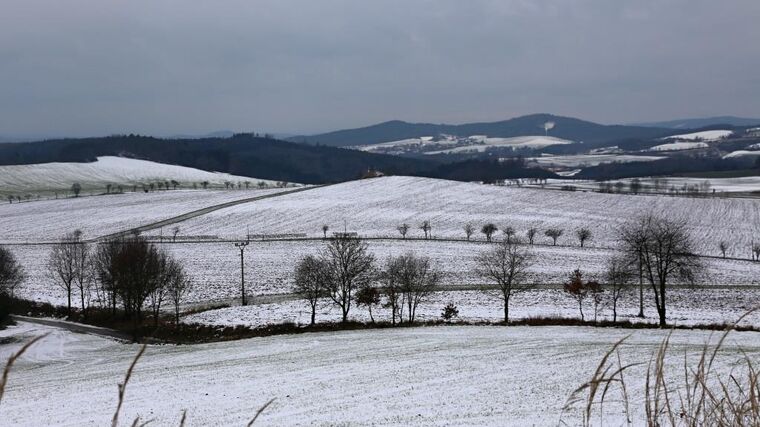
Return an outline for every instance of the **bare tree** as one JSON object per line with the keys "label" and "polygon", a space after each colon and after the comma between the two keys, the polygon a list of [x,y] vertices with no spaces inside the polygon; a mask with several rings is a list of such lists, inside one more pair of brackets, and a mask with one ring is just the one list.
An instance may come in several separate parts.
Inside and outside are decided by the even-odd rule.
{"label": "bare tree", "polygon": [[722,257],[723,258],[725,259],[726,258],[726,254],[728,247],[727,243],[723,241],[719,243],[719,250],[721,251]]}
{"label": "bare tree", "polygon": [[77,182],[76,182],[72,184],[71,190],[74,195],[74,197],[79,197],[79,196],[81,192],[81,185]]}
{"label": "bare tree", "polygon": [[617,308],[618,302],[624,293],[633,284],[633,280],[635,276],[633,263],[623,257],[617,256],[609,259],[606,266],[605,273],[606,284],[610,291],[610,299],[612,304],[613,318],[614,323],[617,319]]}
{"label": "bare tree", "polygon": [[556,246],[558,238],[563,234],[563,229],[551,228],[546,230],[544,234],[552,239],[553,243],[553,246]]}
{"label": "bare tree", "polygon": [[375,324],[374,318],[372,312],[372,306],[380,304],[380,293],[377,288],[371,286],[367,286],[360,289],[356,294],[356,302],[358,306],[366,306],[368,310],[371,322],[371,323]]}
{"label": "bare tree", "polygon": [[506,238],[507,242],[511,243],[512,239],[512,238],[515,234],[515,231],[513,227],[509,226],[508,226],[502,229],[502,231]]}
{"label": "bare tree", "polygon": [[328,272],[328,294],[334,303],[340,307],[342,314],[342,322],[347,322],[353,296],[355,291],[370,284],[375,277],[374,256],[369,253],[366,243],[356,237],[340,236],[330,240],[320,258],[326,263]]}
{"label": "bare tree", "polygon": [[477,274],[485,279],[497,283],[498,293],[504,304],[504,323],[508,325],[509,317],[509,305],[511,297],[517,293],[530,289],[534,286],[527,282],[528,275],[527,270],[533,265],[534,255],[526,249],[520,248],[516,242],[505,241],[495,247],[479,254],[477,258]]}
{"label": "bare tree", "polygon": [[8,249],[6,247],[0,246],[0,296],[6,295],[11,298],[15,298],[15,290],[22,284],[26,277],[23,268],[17,261],[13,253]]}
{"label": "bare tree", "polygon": [[583,248],[586,241],[591,240],[592,238],[592,233],[589,229],[584,227],[577,230],[576,231],[576,235],[579,241],[581,248]]}
{"label": "bare tree", "polygon": [[410,227],[408,224],[404,223],[397,227],[398,232],[402,235],[402,239],[405,239]]}
{"label": "bare tree", "polygon": [[630,181],[629,185],[630,191],[633,194],[638,194],[642,188],[642,184],[640,179],[639,178],[635,178]]}
{"label": "bare tree", "polygon": [[583,302],[589,294],[590,290],[583,281],[583,274],[578,268],[571,273],[569,281],[563,285],[563,289],[566,294],[575,299],[579,306],[581,321],[585,320],[583,309]]}
{"label": "bare tree", "polygon": [[491,223],[487,223],[489,224],[485,224],[482,228],[481,231],[486,237],[487,242],[491,242],[493,234],[498,230],[496,226]]}
{"label": "bare tree", "polygon": [[180,230],[180,226],[176,226],[172,228],[172,241],[175,242],[178,234],[179,234]]}
{"label": "bare tree", "polygon": [[430,221],[426,220],[420,225],[420,229],[424,232],[425,239],[428,239],[431,233],[431,226]]}
{"label": "bare tree", "polygon": [[180,308],[182,303],[186,298],[192,289],[192,282],[187,275],[182,267],[179,263],[173,263],[173,272],[168,283],[168,297],[173,306],[175,315],[175,326],[179,325],[180,315]]}
{"label": "bare tree", "polygon": [[414,323],[416,314],[416,310],[420,303],[436,289],[442,278],[441,273],[431,265],[430,259],[426,257],[419,257],[410,251],[409,253],[393,258],[389,263],[391,265],[386,274],[390,274],[395,275],[394,281],[399,284],[399,289],[402,295],[402,304],[406,302],[407,314],[407,319],[409,323]]}
{"label": "bare tree", "polygon": [[386,300],[383,306],[391,309],[392,319],[392,325],[396,326],[396,319],[399,318],[399,323],[403,322],[402,313],[402,307],[400,299],[401,295],[400,283],[397,281],[400,276],[397,270],[400,268],[400,264],[396,262],[394,258],[391,258],[386,261],[386,266],[380,273],[379,277],[383,285],[383,293],[385,294]]}
{"label": "bare tree", "polygon": [[174,263],[169,256],[147,241],[143,236],[133,235],[112,240],[99,245],[95,260],[95,266],[98,278],[103,284],[104,289],[107,289],[115,307],[117,298],[121,301],[127,318],[132,319],[136,332],[143,319],[143,309],[146,299],[161,286],[165,286],[168,273]]}
{"label": "bare tree", "polygon": [[464,226],[464,230],[466,237],[467,241],[469,241],[471,237],[474,232],[474,227],[472,224],[468,223]]}
{"label": "bare tree", "polygon": [[699,257],[694,254],[695,243],[687,227],[685,222],[672,220],[650,214],[634,219],[624,226],[619,234],[619,241],[622,249],[632,260],[640,256],[645,279],[651,286],[654,292],[655,302],[659,317],[660,326],[666,326],[667,290],[669,284],[674,280],[680,280],[693,284],[704,274],[705,268]]}
{"label": "bare tree", "polygon": [[87,316],[87,309],[89,305],[91,287],[93,279],[92,258],[92,253],[89,244],[84,241],[82,232],[76,229],[73,234],[73,253],[75,270],[74,271],[74,284],[80,295],[81,308],[83,315]]}
{"label": "bare tree", "polygon": [[299,296],[303,299],[308,302],[311,310],[310,322],[311,326],[315,324],[316,309],[320,298],[326,296],[326,290],[330,286],[328,266],[324,261],[311,255],[307,255],[299,260],[295,270],[295,277],[293,293]]}
{"label": "bare tree", "polygon": [[534,243],[534,238],[538,231],[536,228],[529,228],[526,233],[527,238],[530,245],[533,245]]}
{"label": "bare tree", "polygon": [[72,315],[72,295],[77,275],[78,261],[77,263],[78,246],[81,241],[81,232],[78,230],[67,234],[57,243],[53,245],[48,258],[47,267],[47,272],[51,280],[66,293],[67,300],[67,311],[68,315]]}
{"label": "bare tree", "polygon": [[329,230],[329,226],[327,224],[324,224],[323,226],[322,224],[323,238],[327,239],[327,233]]}

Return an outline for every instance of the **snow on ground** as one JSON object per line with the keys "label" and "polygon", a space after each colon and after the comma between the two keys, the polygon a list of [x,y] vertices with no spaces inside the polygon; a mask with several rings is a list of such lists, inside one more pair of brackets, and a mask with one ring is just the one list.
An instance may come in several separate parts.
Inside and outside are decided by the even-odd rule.
{"label": "snow on ground", "polygon": [[671,143],[663,144],[649,148],[647,151],[652,151],[656,152],[661,151],[679,151],[696,149],[707,148],[708,144],[701,142],[675,142]]}
{"label": "snow on ground", "polygon": [[464,238],[462,227],[469,222],[475,226],[477,238],[482,239],[481,225],[492,222],[500,228],[511,225],[522,238],[529,227],[540,229],[538,240],[545,242],[544,230],[553,226],[565,230],[559,244],[575,244],[574,231],[581,227],[587,227],[595,234],[591,246],[614,246],[619,226],[633,216],[647,212],[662,213],[675,220],[686,220],[697,239],[700,253],[717,255],[717,244],[724,240],[732,246],[730,253],[745,256],[752,241],[760,239],[760,201],[743,199],[685,198],[554,191],[525,188],[491,186],[413,177],[386,177],[350,182],[223,209],[183,222],[180,226],[189,233],[200,235],[214,234],[239,238],[249,226],[252,233],[305,233],[312,237],[321,237],[323,224],[329,225],[331,231],[356,232],[363,236],[399,236],[396,227],[404,222],[411,225],[409,236],[422,237],[419,226],[425,219],[431,222],[433,236]]}
{"label": "snow on ground", "polygon": [[726,138],[732,135],[735,132],[728,130],[712,130],[708,131],[704,131],[685,134],[675,135],[663,138],[663,140],[697,141],[715,141]]}
{"label": "snow on ground", "polygon": [[173,180],[185,185],[207,181],[212,185],[223,185],[225,181],[236,182],[249,181],[253,186],[261,182],[270,185],[275,182],[260,179],[206,171],[193,168],[128,158],[106,156],[97,158],[97,161],[88,163],[52,163],[21,165],[0,166],[0,189],[5,192],[69,191],[73,183],[78,182],[85,191],[94,188],[104,191],[106,184],[122,185],[127,186],[147,184],[151,182],[165,182]]}
{"label": "snow on ground", "polygon": [[[267,400],[276,399],[257,421],[260,426],[307,425],[478,425],[489,426],[558,424],[564,404],[574,389],[589,379],[602,357],[614,342],[633,332],[621,349],[622,363],[643,363],[626,372],[635,420],[642,420],[643,384],[647,361],[669,332],[656,330],[635,331],[604,328],[443,326],[277,336],[211,344],[176,346],[150,346],[135,368],[127,390],[120,420],[128,424],[137,416],[156,425],[177,425],[182,411],[187,409],[188,425],[240,425],[246,423]],[[17,426],[34,426],[50,423],[75,426],[109,424],[117,401],[117,387],[139,347],[97,337],[57,331],[32,348],[14,367],[0,409],[5,424]],[[718,339],[714,334],[700,331],[674,331],[670,338],[671,353],[667,360],[669,378],[680,381],[684,354],[694,364],[704,343]],[[716,368],[726,373],[741,356],[739,346],[752,358],[760,357],[760,334],[752,332],[732,333],[716,361]],[[47,328],[22,324],[0,332],[0,337],[24,339],[51,331]],[[20,347],[20,342],[0,346],[0,360]],[[620,408],[607,404],[608,416],[620,421]],[[570,425],[581,424],[576,412],[563,416]]]}
{"label": "snow on ground", "polygon": [[[233,243],[165,243],[161,245],[182,263],[196,285],[189,298],[189,302],[224,302],[240,296],[240,275],[239,252]],[[305,241],[288,241],[252,242],[245,255],[247,290],[251,296],[290,293],[293,285],[293,272],[298,259],[307,254],[318,254],[325,244],[320,240]],[[370,240],[367,244],[381,266],[389,256],[397,256],[409,251],[430,257],[432,262],[446,275],[442,285],[449,288],[485,284],[484,280],[475,274],[476,256],[490,247],[486,243],[431,241]],[[532,282],[558,285],[565,282],[569,273],[576,268],[582,269],[587,276],[600,279],[606,260],[613,255],[612,250],[597,248],[535,246],[532,250],[536,258],[534,267],[530,269]],[[51,247],[43,245],[10,246],[10,248],[27,270],[28,279],[18,294],[25,298],[65,305],[65,295],[61,289],[51,284],[46,274],[46,261]],[[760,286],[760,264],[749,261],[708,259],[709,275],[703,282],[707,286]]]}
{"label": "snow on ground", "polygon": [[285,188],[260,189],[241,190],[169,190],[146,193],[142,192],[46,200],[20,203],[0,203],[0,243],[53,241],[76,229],[81,229],[87,239],[129,229],[142,225],[169,218],[202,208],[226,202],[276,193],[289,190]]}
{"label": "snow on ground", "polygon": [[745,157],[749,157],[760,156],[760,151],[738,150],[727,154],[723,156],[724,159],[731,158]]}
{"label": "snow on ground", "polygon": [[[644,177],[638,178],[642,186],[642,192],[649,192],[672,193],[671,188],[674,188],[680,192],[685,188],[691,188],[698,187],[706,182],[710,184],[709,191],[714,190],[719,193],[740,193],[760,191],[760,176],[748,176],[746,177],[718,178],[674,177]],[[572,186],[579,190],[585,190],[598,191],[600,185],[599,181],[564,179],[549,179],[544,187],[558,189],[567,185]],[[608,183],[624,182],[626,192],[632,178],[604,181]],[[535,186],[530,184],[522,184],[524,185]]]}
{"label": "snow on ground", "polygon": [[[673,325],[719,324],[732,323],[742,314],[756,307],[760,292],[759,288],[726,288],[697,287],[693,288],[671,288],[668,293],[668,321]],[[236,306],[206,311],[184,317],[182,322],[222,326],[235,326],[240,325],[254,327],[286,323],[306,325],[310,322],[310,305],[300,298],[247,306]],[[445,291],[433,293],[422,302],[416,312],[416,318],[421,321],[440,321],[443,309],[449,302],[457,306],[460,315],[453,321],[479,322],[503,322],[503,303],[497,290],[471,291]],[[510,320],[540,317],[580,318],[578,303],[558,288],[539,288],[514,295],[510,302]],[[650,288],[645,288],[645,319],[638,318],[639,306],[638,287],[634,287],[620,298],[617,308],[618,320],[626,320],[656,324],[658,319]],[[316,322],[340,322],[341,310],[326,298],[317,307]],[[612,302],[608,293],[603,295],[597,313],[599,319],[613,320]],[[367,308],[352,305],[348,319],[363,322],[371,322]],[[377,321],[391,321],[391,310],[380,305],[373,307],[373,318]],[[585,300],[583,309],[586,320],[594,320],[594,301]],[[741,324],[760,327],[760,313],[754,311]]]}
{"label": "snow on ground", "polygon": [[525,136],[505,138],[493,138],[482,136],[477,137],[470,137],[477,141],[476,145],[471,145],[441,150],[427,152],[426,154],[442,154],[472,152],[484,152],[489,149],[494,148],[524,148],[539,149],[554,145],[560,145],[575,144],[575,141],[568,140],[549,136]]}
{"label": "snow on ground", "polygon": [[577,167],[590,167],[602,164],[616,162],[620,163],[641,162],[660,160],[666,158],[661,156],[644,156],[632,155],[610,154],[583,154],[581,155],[568,155],[546,156],[530,158],[526,158],[526,161],[537,163],[542,166],[553,166],[568,167],[572,168]]}

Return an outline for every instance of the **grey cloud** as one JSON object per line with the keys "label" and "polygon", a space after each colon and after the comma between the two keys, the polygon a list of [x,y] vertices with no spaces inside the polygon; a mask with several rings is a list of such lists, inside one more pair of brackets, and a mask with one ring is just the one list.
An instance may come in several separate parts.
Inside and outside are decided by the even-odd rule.
{"label": "grey cloud", "polygon": [[760,1],[656,0],[627,1],[591,0],[394,0],[382,1],[328,0],[188,1],[144,0],[111,3],[97,0],[5,0],[0,15],[0,134],[50,134],[83,135],[128,132],[159,134],[202,132],[219,129],[305,132],[357,126],[390,119],[441,122],[495,120],[533,112],[553,112],[605,122],[628,122],[715,114],[760,115]]}

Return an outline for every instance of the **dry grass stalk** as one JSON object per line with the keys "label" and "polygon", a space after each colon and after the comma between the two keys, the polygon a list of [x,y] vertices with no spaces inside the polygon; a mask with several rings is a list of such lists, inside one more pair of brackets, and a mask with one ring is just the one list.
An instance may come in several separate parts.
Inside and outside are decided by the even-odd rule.
{"label": "dry grass stalk", "polygon": [[33,339],[24,345],[22,348],[12,355],[10,357],[6,363],[3,372],[2,378],[0,378],[0,401],[2,401],[7,381],[11,368],[17,359],[22,355],[33,345],[37,342],[46,337],[49,334],[44,334]]}

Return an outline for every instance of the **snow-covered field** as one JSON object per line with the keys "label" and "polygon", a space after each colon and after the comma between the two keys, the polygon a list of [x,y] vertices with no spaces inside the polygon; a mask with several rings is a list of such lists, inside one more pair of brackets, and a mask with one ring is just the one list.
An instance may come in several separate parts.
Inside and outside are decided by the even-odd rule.
{"label": "snow-covered field", "polygon": [[[136,416],[155,425],[178,425],[182,410],[187,410],[188,425],[243,425],[267,400],[276,399],[255,423],[262,426],[305,425],[481,425],[485,426],[526,425],[556,425],[562,415],[562,409],[573,390],[589,379],[604,353],[630,330],[558,327],[483,327],[445,326],[278,336],[191,346],[150,346],[135,368],[127,389],[120,420],[129,424]],[[117,387],[139,347],[88,335],[55,330],[20,359],[12,372],[0,410],[3,424],[18,426],[59,425],[108,425],[117,403]],[[643,362],[626,373],[634,420],[641,420],[645,364],[669,331],[635,330],[620,350],[624,363]],[[717,340],[714,334],[697,331],[674,331],[670,339],[669,379],[681,379],[684,354],[692,364],[706,342]],[[724,373],[741,357],[740,348],[752,358],[760,357],[760,333],[744,332],[731,334],[715,364]],[[27,339],[52,330],[23,323],[0,333],[0,338]],[[21,341],[0,346],[0,360],[19,348]],[[563,417],[570,425],[580,424],[578,414],[570,413]],[[609,417],[620,419],[619,407],[607,406]]]}
{"label": "snow-covered field", "polygon": [[622,163],[654,161],[663,159],[666,157],[658,156],[647,156],[616,154],[584,154],[580,155],[560,155],[552,156],[548,155],[540,157],[527,158],[526,161],[537,163],[542,166],[554,166],[575,168],[576,167],[590,167],[602,164],[615,162]]}
{"label": "snow-covered field", "polygon": [[[183,264],[196,285],[188,302],[225,302],[233,298],[239,298],[240,275],[239,252],[232,243],[163,243],[164,247]],[[246,252],[245,262],[248,293],[252,296],[290,293],[293,285],[293,271],[299,258],[307,254],[317,254],[325,246],[321,240],[306,241],[284,241],[252,242]],[[489,247],[484,243],[425,241],[371,240],[367,244],[381,266],[388,257],[411,251],[430,257],[432,261],[445,275],[442,285],[447,288],[481,285],[485,281],[474,273],[477,255]],[[613,255],[612,250],[597,248],[536,246],[532,250],[536,257],[534,267],[530,269],[531,280],[537,283],[558,285],[565,282],[569,273],[576,268],[581,268],[589,278],[594,277],[600,280],[606,260]],[[46,274],[46,261],[51,247],[43,245],[23,245],[10,247],[26,268],[29,276],[19,295],[27,298],[59,304],[65,304],[65,295],[60,288],[53,286]],[[706,286],[734,286],[748,288],[760,285],[760,263],[736,260],[708,259],[709,275],[702,283]]]}
{"label": "snow-covered field", "polygon": [[709,131],[703,131],[685,134],[675,135],[663,138],[663,140],[695,141],[717,141],[731,136],[734,132],[730,130],[711,130]]}
{"label": "snow-covered field", "polygon": [[737,150],[729,153],[723,156],[724,159],[729,158],[751,157],[755,157],[760,156],[760,151],[741,150]]}
{"label": "snow-covered field", "polygon": [[701,253],[716,255],[718,242],[726,240],[731,247],[731,254],[746,256],[750,243],[760,239],[760,201],[743,199],[690,198],[551,191],[527,188],[489,186],[423,178],[403,177],[387,177],[345,183],[248,204],[222,209],[182,223],[183,230],[195,235],[213,234],[238,238],[249,226],[252,233],[305,233],[312,237],[322,236],[321,226],[326,223],[332,231],[356,232],[363,236],[399,236],[396,227],[404,222],[412,226],[409,236],[422,237],[419,226],[425,219],[431,222],[433,236],[463,238],[462,226],[471,222],[479,232],[481,225],[492,222],[500,228],[511,225],[522,237],[530,226],[541,230],[538,239],[544,242],[543,230],[552,227],[562,228],[566,232],[559,240],[559,244],[576,245],[574,231],[581,227],[587,227],[595,234],[591,246],[609,247],[614,246],[618,227],[630,217],[647,212],[662,213],[673,219],[686,219],[695,236]]}
{"label": "snow-covered field", "polygon": [[[755,308],[760,297],[760,289],[755,287],[731,288],[696,287],[692,288],[672,288],[668,294],[668,322],[672,325],[722,324],[734,322],[739,315]],[[221,326],[234,326],[239,325],[257,327],[274,324],[288,323],[307,325],[310,321],[310,307],[306,301],[297,298],[245,306],[236,306],[205,311],[184,317],[182,322]],[[450,303],[456,305],[460,315],[453,321],[478,322],[503,322],[503,303],[496,290],[445,291],[433,293],[422,302],[416,311],[416,318],[421,321],[440,321],[443,308]],[[515,320],[541,317],[580,318],[578,303],[558,288],[540,288],[516,294],[510,301],[510,320]],[[650,288],[645,288],[645,318],[637,317],[639,310],[638,288],[634,287],[620,298],[617,308],[618,320],[656,324],[658,320]],[[328,300],[322,300],[318,306],[316,322],[338,322],[342,319],[340,309]],[[613,320],[612,304],[608,293],[602,295],[602,302],[597,308],[598,319]],[[371,322],[367,308],[352,305],[348,319],[363,322]],[[390,309],[376,305],[373,309],[373,318],[377,321],[391,321]],[[592,300],[584,301],[583,309],[586,321],[594,319],[594,305]],[[745,325],[760,326],[760,313],[754,311],[741,323]]]}
{"label": "snow-covered field", "polygon": [[[743,193],[760,191],[760,176],[749,176],[745,177],[715,178],[677,177],[645,177],[639,178],[643,192],[649,192],[654,191],[666,193],[670,192],[671,188],[681,191],[685,187],[698,187],[706,182],[709,183],[709,191],[714,190],[719,193]],[[556,179],[549,179],[547,183],[546,187],[557,188],[567,185],[573,186],[580,190],[591,190],[595,191],[599,189],[599,182],[588,180]],[[613,184],[617,182],[622,182],[626,185],[626,189],[632,180],[630,177],[625,179],[605,181]]]}
{"label": "snow-covered field", "polygon": [[539,149],[554,145],[574,144],[574,141],[542,135],[513,137],[508,138],[490,137],[483,135],[474,135],[466,137],[461,137],[449,135],[438,135],[407,139],[376,144],[357,146],[353,148],[363,151],[390,154],[416,153],[435,154],[473,152],[483,152],[491,148],[522,148]]}
{"label": "snow-covered field", "polygon": [[268,185],[273,185],[273,181],[213,172],[209,172],[193,168],[142,160],[118,157],[104,156],[91,163],[54,163],[0,166],[0,189],[5,193],[68,191],[75,182],[79,183],[85,191],[96,188],[104,192],[106,184],[130,186],[175,180],[185,186],[206,181],[211,185],[223,185],[225,181],[237,183],[247,181],[254,185],[263,182]]}
{"label": "snow-covered field", "polygon": [[471,137],[478,142],[472,145],[427,152],[427,154],[443,154],[473,152],[483,152],[493,148],[514,148],[512,149],[522,148],[539,149],[554,145],[561,145],[574,144],[574,141],[548,136],[526,136],[506,138],[494,138],[482,136]]}
{"label": "snow-covered field", "polygon": [[679,151],[696,149],[707,148],[708,144],[701,142],[673,142],[654,146],[645,151],[657,152],[662,151]]}
{"label": "snow-covered field", "polygon": [[270,189],[230,190],[169,190],[146,193],[141,192],[72,198],[66,198],[19,203],[0,203],[0,243],[17,242],[50,242],[58,239],[63,235],[77,229],[82,230],[86,238],[92,238],[131,229],[137,226],[159,221],[202,208],[236,200],[266,195],[291,190],[287,188],[268,188]]}

